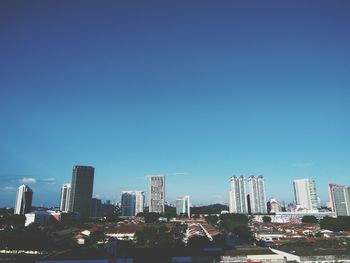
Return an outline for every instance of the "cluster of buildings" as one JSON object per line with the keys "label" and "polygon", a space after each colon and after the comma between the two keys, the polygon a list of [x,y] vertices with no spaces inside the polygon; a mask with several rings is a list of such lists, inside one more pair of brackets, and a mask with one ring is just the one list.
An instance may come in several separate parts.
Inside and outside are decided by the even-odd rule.
{"label": "cluster of buildings", "polygon": [[[295,206],[287,211],[276,199],[270,199],[267,203],[266,200],[264,177],[260,175],[256,176],[252,175],[247,178],[242,175],[240,176],[232,176],[229,181],[230,183],[229,200],[229,212],[234,213],[262,215],[265,214],[275,214],[277,221],[287,220],[285,213],[293,213],[293,215],[288,215],[289,220],[296,213],[302,214],[307,213],[317,213],[321,207],[320,200],[317,195],[315,180],[305,179],[298,179],[293,181],[295,200]],[[93,198],[92,199],[95,167],[75,165],[73,169],[71,182],[63,184],[61,191],[59,210],[50,212],[56,216],[57,212],[66,213],[74,213],[84,217],[101,217],[101,199]],[[147,202],[149,212],[165,213],[165,176],[161,175],[149,176],[149,194]],[[330,203],[330,207],[335,216],[350,216],[350,186],[329,184]],[[143,212],[146,205],[145,192],[140,190],[134,191],[123,191],[121,194],[121,215],[126,217],[135,216],[139,213]],[[21,185],[18,189],[17,193],[15,209],[15,214],[26,214],[30,213],[32,209],[31,205],[33,197],[33,192],[31,188],[25,185]],[[176,214],[191,217],[190,208],[190,196],[184,196],[176,199]]]}
{"label": "cluster of buildings", "polygon": [[[36,221],[31,220],[27,222],[39,222],[47,220],[45,215],[54,214],[61,213],[69,213],[77,214],[82,217],[100,217],[102,213],[102,203],[100,199],[92,198],[95,167],[75,165],[73,169],[71,182],[62,185],[60,197],[59,211],[32,212],[32,207],[33,191],[29,186],[23,185],[18,188],[15,209],[15,214],[30,214],[27,218],[37,218]],[[149,195],[148,204],[149,212],[165,213],[165,176],[161,175],[149,176]],[[127,217],[134,216],[144,211],[145,203],[145,195],[143,191],[123,191],[121,195],[121,215]],[[190,200],[188,195],[184,197],[179,197],[176,201],[176,210],[178,215],[185,215],[190,217]]]}

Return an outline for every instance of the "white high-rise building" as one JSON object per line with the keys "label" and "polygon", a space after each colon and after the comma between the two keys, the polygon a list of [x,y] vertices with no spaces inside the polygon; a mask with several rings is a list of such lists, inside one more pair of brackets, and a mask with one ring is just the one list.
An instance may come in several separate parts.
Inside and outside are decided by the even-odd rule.
{"label": "white high-rise building", "polygon": [[31,188],[25,185],[20,185],[22,186],[18,187],[15,207],[14,214],[21,214],[23,215],[27,213],[31,212],[33,193],[33,192]]}
{"label": "white high-rise building", "polygon": [[246,186],[245,181],[245,177],[243,176],[232,176],[230,179],[230,188],[231,188],[229,192],[229,212],[232,213],[239,213],[244,214],[248,213],[247,205]]}
{"label": "white high-rise building", "polygon": [[316,185],[314,180],[306,179],[298,179],[293,181],[296,204],[308,210],[317,210],[319,207],[319,203],[316,190]]}
{"label": "white high-rise building", "polygon": [[342,185],[329,184],[329,191],[332,211],[336,213],[337,216],[350,216],[350,187]]}
{"label": "white high-rise building", "polygon": [[187,214],[188,217],[190,217],[190,198],[189,196],[186,196],[182,197],[178,197],[176,200],[176,214],[178,215]]}
{"label": "white high-rise building", "polygon": [[149,208],[149,212],[164,213],[165,209],[165,176],[161,175],[157,175],[155,176],[150,176],[149,179],[149,204],[148,202]]}
{"label": "white high-rise building", "polygon": [[267,212],[267,207],[265,193],[265,189],[264,180],[263,176],[259,175],[261,176],[251,176],[248,178],[249,196],[250,205],[251,213],[254,214],[266,214]]}
{"label": "white high-rise building", "polygon": [[121,210],[122,216],[135,216],[139,213],[143,213],[144,203],[144,192],[142,191],[124,191],[122,192],[121,201]]}
{"label": "white high-rise building", "polygon": [[64,212],[68,212],[69,210],[69,206],[71,191],[71,185],[70,183],[67,183],[63,184],[61,189],[60,204],[60,210]]}

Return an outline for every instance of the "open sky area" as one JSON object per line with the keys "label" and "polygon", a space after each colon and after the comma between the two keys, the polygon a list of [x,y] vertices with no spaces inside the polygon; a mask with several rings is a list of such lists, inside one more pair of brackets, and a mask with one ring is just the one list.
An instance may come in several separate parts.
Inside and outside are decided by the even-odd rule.
{"label": "open sky area", "polygon": [[177,196],[190,195],[193,204],[227,203],[230,175],[264,175],[267,198],[274,197],[281,201],[294,201],[292,179],[303,178],[315,179],[318,193],[323,203],[328,201],[327,183],[350,184],[350,1],[127,1],[31,1],[1,0],[0,5],[0,206],[14,206],[17,187],[24,182],[34,190],[33,205],[58,206],[61,183],[70,182],[73,164],[95,166],[94,196],[118,202],[122,190],[143,190],[148,193],[147,175],[162,174],[166,175],[166,201],[173,202]]}

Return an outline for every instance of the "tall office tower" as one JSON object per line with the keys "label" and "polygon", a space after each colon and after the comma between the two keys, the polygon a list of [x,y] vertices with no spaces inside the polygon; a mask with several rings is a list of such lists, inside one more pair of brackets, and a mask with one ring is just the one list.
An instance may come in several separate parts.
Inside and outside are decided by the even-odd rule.
{"label": "tall office tower", "polygon": [[317,196],[316,189],[316,185],[314,180],[306,179],[298,179],[293,181],[296,204],[296,205],[300,205],[306,209],[309,210],[317,210],[319,206],[318,198]]}
{"label": "tall office tower", "polygon": [[69,183],[64,183],[61,189],[60,204],[60,210],[64,212],[68,212],[69,210],[69,206],[71,191],[71,184]]}
{"label": "tall office tower", "polygon": [[246,214],[248,211],[247,207],[246,190],[245,177],[243,176],[232,176],[230,179],[230,188],[231,188],[229,192],[229,212],[232,213],[237,213]]}
{"label": "tall office tower", "polygon": [[22,186],[18,187],[16,198],[16,201],[14,213],[17,214],[21,214],[23,215],[27,213],[31,212],[32,204],[33,193],[32,189],[25,185],[20,185]]}
{"label": "tall office tower", "polygon": [[77,165],[73,167],[71,189],[71,193],[70,197],[69,210],[71,212],[77,212],[83,217],[88,217],[90,214],[90,209],[93,190],[94,172],[94,168],[89,166],[79,166]]}
{"label": "tall office tower", "polygon": [[337,216],[350,216],[350,187],[342,185],[329,184],[329,191],[332,211],[336,213]]}
{"label": "tall office tower", "polygon": [[185,197],[180,197],[176,199],[176,214],[178,215],[182,215],[186,214],[190,219],[190,197],[188,196],[183,196]]}
{"label": "tall office tower", "polygon": [[267,213],[267,209],[265,193],[265,188],[263,176],[259,175],[261,176],[250,176],[248,179],[249,193],[250,199],[251,213],[254,214],[265,214]]}
{"label": "tall office tower", "polygon": [[121,210],[122,216],[135,216],[139,213],[143,212],[144,204],[144,192],[142,191],[124,191],[122,192],[121,201]]}
{"label": "tall office tower", "polygon": [[165,202],[165,176],[150,176],[149,179],[149,212],[153,212],[162,213],[165,211],[165,206],[164,208]]}

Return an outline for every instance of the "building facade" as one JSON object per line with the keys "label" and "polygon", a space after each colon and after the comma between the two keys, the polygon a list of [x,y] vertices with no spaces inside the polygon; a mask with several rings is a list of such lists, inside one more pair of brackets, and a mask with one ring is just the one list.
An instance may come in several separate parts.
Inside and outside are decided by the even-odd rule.
{"label": "building facade", "polygon": [[265,187],[264,180],[263,176],[259,175],[261,176],[250,176],[248,179],[249,194],[250,200],[250,205],[251,213],[254,214],[267,214],[267,207],[266,202]]}
{"label": "building facade", "polygon": [[230,179],[229,203],[229,212],[232,213],[237,213],[244,214],[248,213],[247,202],[246,188],[245,177],[243,176],[232,176]]}
{"label": "building facade", "polygon": [[293,181],[295,197],[296,205],[299,205],[303,207],[308,210],[317,210],[319,207],[319,202],[316,190],[316,184],[314,180],[306,179],[298,179]]}
{"label": "building facade", "polygon": [[143,213],[144,203],[144,192],[142,191],[124,191],[122,192],[121,201],[121,212],[122,216],[135,216],[139,213]]}
{"label": "building facade", "polygon": [[90,212],[90,216],[93,217],[101,217],[102,215],[102,203],[100,199],[96,198],[92,198],[91,201]]}
{"label": "building facade", "polygon": [[68,212],[69,210],[69,206],[71,191],[71,184],[69,183],[64,183],[61,189],[60,204],[60,210],[64,212]]}
{"label": "building facade", "polygon": [[76,165],[73,168],[71,188],[71,192],[69,206],[69,212],[75,212],[79,213],[83,217],[88,217],[90,214],[90,209],[92,197],[93,190],[94,172],[95,168],[88,166],[81,166]]}
{"label": "building facade", "polygon": [[16,202],[15,207],[14,214],[19,214],[23,215],[27,213],[31,212],[32,204],[33,192],[31,188],[26,185],[20,185],[22,186],[18,187],[16,198]]}
{"label": "building facade", "polygon": [[149,179],[149,204],[148,202],[149,208],[149,212],[153,212],[162,213],[165,211],[165,176],[160,175],[158,176],[150,176]]}
{"label": "building facade", "polygon": [[342,185],[329,184],[329,191],[332,211],[338,216],[350,216],[350,187]]}
{"label": "building facade", "polygon": [[176,214],[179,215],[187,215],[187,217],[190,217],[190,198],[189,196],[186,196],[182,197],[178,197],[176,200]]}

